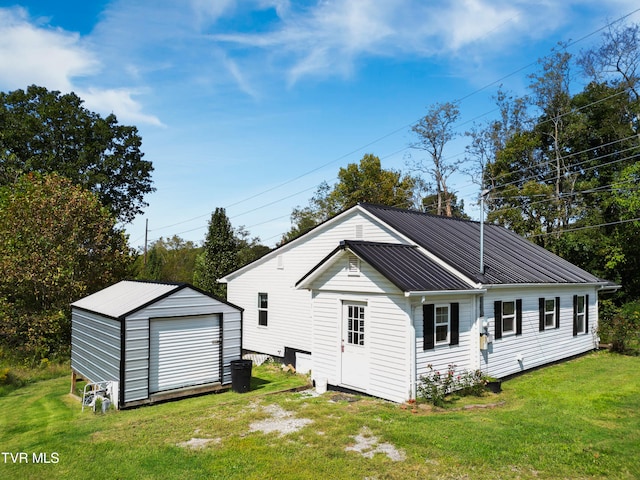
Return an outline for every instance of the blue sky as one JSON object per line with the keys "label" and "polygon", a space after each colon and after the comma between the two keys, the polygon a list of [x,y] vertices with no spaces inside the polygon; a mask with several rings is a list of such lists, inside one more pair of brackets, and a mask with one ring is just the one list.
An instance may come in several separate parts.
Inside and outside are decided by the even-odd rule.
{"label": "blue sky", "polygon": [[[145,198],[150,204],[145,213],[126,227],[132,247],[143,245],[145,218],[149,221],[149,240],[178,234],[188,240],[203,241],[211,211],[224,206],[234,226],[242,225],[268,245],[274,245],[290,227],[289,215],[295,205],[306,205],[320,181],[334,182],[339,167],[359,161],[366,152],[380,156],[384,168],[406,169],[407,156],[421,156],[408,145],[415,139],[409,129],[434,103],[460,100],[459,133],[495,115],[491,98],[500,83],[515,94],[523,94],[536,60],[548,54],[557,41],[579,40],[610,22],[637,9],[637,0],[472,0],[446,1],[400,0],[335,0],[313,1],[261,0],[138,0],[0,1],[0,90],[9,91],[35,84],[63,92],[76,91],[88,108],[104,115],[115,112],[120,123],[139,127],[146,159],[153,162],[156,192]],[[460,175],[453,185],[469,214],[477,217],[478,187]],[[599,40],[596,33],[570,47],[577,54]],[[452,158],[464,154],[463,138],[451,144],[445,154]],[[627,20],[639,23],[640,13],[635,12]]]}

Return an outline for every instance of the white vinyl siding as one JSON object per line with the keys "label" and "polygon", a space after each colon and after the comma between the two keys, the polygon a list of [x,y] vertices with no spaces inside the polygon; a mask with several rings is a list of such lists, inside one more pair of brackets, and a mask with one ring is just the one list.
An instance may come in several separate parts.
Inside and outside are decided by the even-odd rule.
{"label": "white vinyl siding", "polygon": [[341,385],[341,310],[345,303],[366,302],[366,328],[364,340],[368,356],[368,379],[365,393],[393,401],[400,402],[405,401],[411,387],[410,374],[410,353],[407,342],[409,318],[406,299],[401,295],[388,295],[350,294],[346,296],[334,291],[322,291],[315,294],[313,308],[314,320],[312,353],[313,371],[313,378],[326,378],[331,385]]}
{"label": "white vinyl siding", "polygon": [[[372,220],[356,210],[335,221],[318,227],[301,238],[295,240],[236,274],[231,275],[228,284],[227,297],[230,302],[244,308],[243,349],[283,357],[285,347],[311,352],[311,292],[295,289],[295,283],[299,280],[340,244],[341,240],[354,240],[356,235],[356,225],[361,224],[363,237],[370,241],[406,243],[401,237]],[[259,327],[256,301],[258,292],[269,292],[268,330]],[[286,268],[278,269],[277,255],[286,256]]]}
{"label": "white vinyl siding", "polygon": [[473,297],[453,295],[449,296],[425,296],[425,302],[434,303],[438,306],[449,305],[449,313],[451,303],[458,303],[459,309],[459,344],[450,346],[448,343],[436,344],[434,349],[424,350],[424,332],[423,303],[413,298],[412,308],[415,331],[416,365],[416,379],[419,380],[420,376],[425,375],[429,372],[428,365],[432,365],[435,371],[445,371],[449,365],[456,365],[456,370],[474,370],[477,366],[473,356],[477,355],[475,337],[478,333],[474,330],[475,320],[475,315]]}
{"label": "white vinyl siding", "polygon": [[327,378],[330,385],[341,385],[341,323],[342,309],[344,305],[366,305],[366,319],[364,335],[364,346],[367,350],[368,368],[365,393],[397,402],[405,401],[411,387],[411,354],[408,341],[410,321],[410,309],[409,302],[395,286],[365,262],[360,262],[361,275],[357,277],[349,276],[346,252],[333,265],[314,282],[313,315],[313,342],[312,346],[313,378]]}
{"label": "white vinyl siding", "polygon": [[[499,339],[494,339],[488,350],[480,355],[481,366],[482,370],[492,376],[499,378],[589,351],[598,346],[595,335],[587,335],[573,336],[573,294],[589,295],[589,323],[596,323],[597,315],[596,288],[573,286],[555,287],[499,288],[491,289],[485,296],[485,317],[489,324],[489,335],[495,336],[495,321],[493,307],[495,301],[517,298],[522,300],[522,335],[504,335]],[[560,297],[559,328],[550,328],[540,332],[540,298],[550,299]]]}

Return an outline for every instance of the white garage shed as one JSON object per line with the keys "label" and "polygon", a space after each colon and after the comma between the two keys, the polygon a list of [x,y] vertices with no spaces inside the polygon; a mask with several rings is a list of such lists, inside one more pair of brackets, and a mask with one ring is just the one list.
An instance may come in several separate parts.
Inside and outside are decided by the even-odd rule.
{"label": "white garage shed", "polygon": [[229,388],[231,384],[231,361],[241,359],[242,343],[242,309],[187,284],[122,281],[71,304],[72,310],[72,342],[71,363],[73,383],[78,376],[92,382],[118,381],[118,402],[120,409],[183,396]]}

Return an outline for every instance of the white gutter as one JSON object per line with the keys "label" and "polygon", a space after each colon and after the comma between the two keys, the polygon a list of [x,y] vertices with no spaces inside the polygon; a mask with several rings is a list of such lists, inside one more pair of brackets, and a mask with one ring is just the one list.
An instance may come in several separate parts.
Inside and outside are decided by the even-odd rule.
{"label": "white gutter", "polygon": [[467,294],[478,295],[486,293],[487,290],[483,288],[484,289],[456,290],[447,290],[425,291],[414,291],[404,292],[405,297],[424,296],[445,296]]}
{"label": "white gutter", "polygon": [[607,282],[581,282],[575,283],[524,283],[502,284],[484,284],[485,290],[490,289],[510,288],[529,287],[552,287],[557,288],[561,287],[592,286],[598,286],[602,289],[606,289],[610,284]]}

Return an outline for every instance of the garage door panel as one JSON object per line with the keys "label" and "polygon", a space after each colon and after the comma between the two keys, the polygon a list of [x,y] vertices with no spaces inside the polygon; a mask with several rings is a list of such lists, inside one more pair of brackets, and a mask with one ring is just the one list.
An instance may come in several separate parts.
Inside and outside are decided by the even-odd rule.
{"label": "garage door panel", "polygon": [[188,317],[165,319],[152,319],[150,323],[150,363],[149,382],[150,392],[155,392],[220,381],[220,319],[218,315],[210,316]]}

